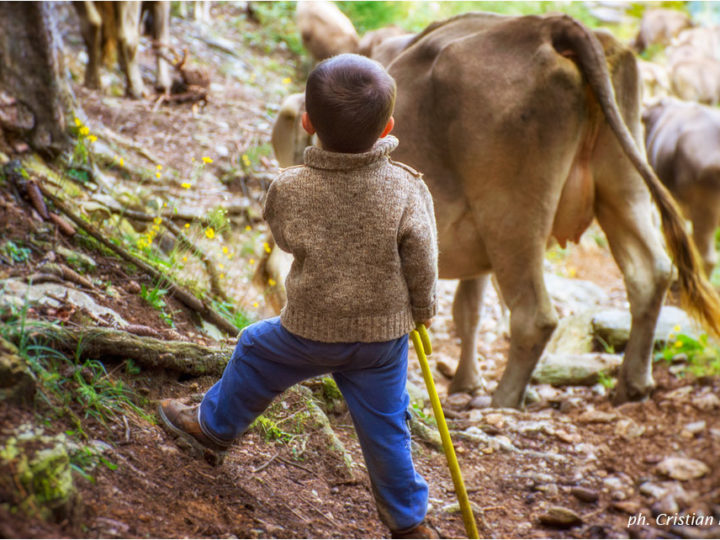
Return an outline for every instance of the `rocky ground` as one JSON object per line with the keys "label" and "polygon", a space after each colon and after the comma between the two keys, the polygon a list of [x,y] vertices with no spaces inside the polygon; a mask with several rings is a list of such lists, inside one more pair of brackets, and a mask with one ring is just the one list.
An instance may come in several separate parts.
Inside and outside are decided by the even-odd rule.
{"label": "rocky ground", "polygon": [[[523,412],[488,408],[489,397],[503,371],[508,345],[495,292],[488,290],[478,352],[487,385],[475,395],[447,395],[447,385],[460,351],[450,315],[454,282],[441,282],[441,308],[432,330],[435,353],[431,362],[482,537],[718,537],[720,513],[720,379],[697,370],[695,351],[682,336],[699,334],[683,314],[668,305],[657,333],[658,347],[670,360],[653,365],[657,387],[648,401],[613,408],[608,401],[627,330],[627,306],[622,280],[599,229],[592,227],[580,245],[548,252],[547,281],[562,321],[538,369]],[[142,366],[129,360],[86,359],[81,346],[64,357],[33,343],[40,331],[31,326],[18,348],[36,358],[32,377],[12,370],[12,380],[37,388],[34,407],[23,401],[24,391],[0,390],[0,533],[9,537],[382,537],[388,534],[377,517],[357,440],[345,405],[327,381],[317,380],[286,392],[219,465],[194,457],[159,428],[154,413],[157,399],[180,396],[195,402],[217,377]],[[210,287],[203,263],[189,251],[175,248],[178,238],[161,227],[136,230],[125,220],[102,214],[109,196],[157,216],[170,209],[189,216],[178,225],[212,262],[221,287],[251,321],[273,314],[264,299],[274,285],[250,283],[265,249],[266,229],[258,217],[263,188],[276,169],[268,143],[273,116],[283,96],[300,88],[305,67],[291,52],[266,45],[267,36],[243,7],[216,5],[212,28],[174,18],[173,44],[192,50],[192,61],[210,72],[213,81],[207,105],[158,105],[152,100],[129,101],[121,96],[122,81],[111,71],[106,76],[104,93],[87,91],[79,83],[83,62],[81,42],[70,10],[62,11],[60,20],[76,98],[85,113],[81,120],[99,140],[89,142],[103,167],[98,180],[75,188],[75,206],[126,243],[165,243],[169,253],[157,258],[175,278],[194,291]],[[135,266],[124,263],[80,234],[70,239],[39,218],[6,179],[0,186],[0,281],[3,336],[32,319],[60,323],[69,328],[108,326],[165,340],[185,341],[229,351],[233,343],[171,296],[159,295],[165,306],[142,298],[144,291],[163,288]],[[429,521],[447,538],[465,534],[448,470],[438,442],[418,365],[413,356],[408,380],[415,412],[413,448],[417,467],[430,483]],[[73,268],[91,283],[62,279],[28,287],[26,281],[51,263]],[[146,41],[141,56],[151,82],[151,58]],[[7,341],[0,341],[3,358],[18,357]],[[696,526],[705,517],[713,517],[712,526]],[[68,194],[67,173],[58,180]]]}

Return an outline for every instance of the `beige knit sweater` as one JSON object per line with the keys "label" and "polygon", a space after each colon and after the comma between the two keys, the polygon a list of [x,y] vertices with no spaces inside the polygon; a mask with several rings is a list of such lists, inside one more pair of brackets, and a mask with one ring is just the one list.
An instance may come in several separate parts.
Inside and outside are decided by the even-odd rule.
{"label": "beige knit sweater", "polygon": [[388,136],[379,140],[370,151],[358,154],[333,153],[314,146],[307,148],[304,154],[305,165],[284,169],[269,187],[264,214],[278,246],[295,257],[286,281],[287,303],[281,314],[281,322],[288,331],[305,338],[325,342],[381,342],[398,338],[412,330],[416,321],[425,321],[436,314],[437,236],[431,196],[419,173],[404,165],[390,161],[387,155],[399,145],[396,137]]}

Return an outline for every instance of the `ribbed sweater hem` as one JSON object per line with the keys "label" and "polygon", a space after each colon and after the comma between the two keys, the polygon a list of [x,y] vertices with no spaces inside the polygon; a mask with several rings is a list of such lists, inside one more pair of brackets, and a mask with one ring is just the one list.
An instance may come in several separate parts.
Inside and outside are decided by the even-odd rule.
{"label": "ribbed sweater hem", "polygon": [[414,329],[415,325],[410,306],[406,307],[403,311],[394,314],[340,318],[327,315],[319,315],[286,305],[281,314],[281,324],[290,332],[306,339],[329,343],[339,343],[362,342],[368,343],[389,341],[401,337]]}

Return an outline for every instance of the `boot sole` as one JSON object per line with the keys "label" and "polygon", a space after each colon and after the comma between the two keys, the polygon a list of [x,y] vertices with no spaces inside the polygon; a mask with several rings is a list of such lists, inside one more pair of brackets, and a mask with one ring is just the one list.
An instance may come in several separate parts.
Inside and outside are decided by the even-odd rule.
{"label": "boot sole", "polygon": [[158,407],[158,414],[165,428],[170,431],[171,435],[181,439],[188,444],[199,453],[199,455],[208,459],[208,453],[214,454],[217,458],[217,462],[222,462],[227,454],[228,450],[217,450],[204,445],[190,434],[184,431],[172,423],[166,415],[161,404]]}

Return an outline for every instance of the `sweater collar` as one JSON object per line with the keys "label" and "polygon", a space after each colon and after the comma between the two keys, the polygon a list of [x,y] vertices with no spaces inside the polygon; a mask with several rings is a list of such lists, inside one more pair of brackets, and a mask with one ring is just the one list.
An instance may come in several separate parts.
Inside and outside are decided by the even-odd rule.
{"label": "sweater collar", "polygon": [[386,137],[379,139],[369,151],[362,153],[345,153],[331,152],[315,146],[307,147],[304,152],[304,164],[313,168],[332,170],[348,170],[358,168],[369,165],[386,157],[398,146],[398,139],[391,135],[386,136]]}

